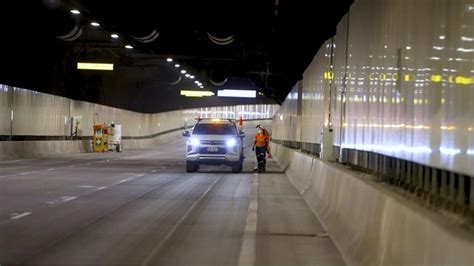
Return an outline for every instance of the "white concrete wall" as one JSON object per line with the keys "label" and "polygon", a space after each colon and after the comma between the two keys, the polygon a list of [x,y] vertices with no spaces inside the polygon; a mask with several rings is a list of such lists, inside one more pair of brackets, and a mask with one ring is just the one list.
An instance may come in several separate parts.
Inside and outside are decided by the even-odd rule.
{"label": "white concrete wall", "polygon": [[361,265],[366,266],[377,265],[473,265],[474,259],[474,235],[472,231],[459,225],[454,225],[443,217],[427,210],[378,184],[371,183],[363,180],[361,176],[336,163],[329,163],[300,152],[272,143],[272,153],[274,157],[286,170],[286,174],[323,225],[342,254],[345,261],[348,265]]}
{"label": "white concrete wall", "polygon": [[[139,113],[91,103],[73,100],[65,98],[10,86],[0,85],[0,137],[8,139],[11,131],[13,136],[48,136],[65,137],[71,135],[71,118],[74,118],[74,128],[76,120],[80,122],[78,128],[79,136],[90,137],[93,133],[92,127],[94,123],[107,124],[113,123],[122,125],[122,137],[148,137],[163,132],[193,125],[197,117],[204,117],[239,119],[241,117],[246,120],[253,119],[270,119],[279,109],[279,105],[245,105],[205,108],[200,108],[183,110],[152,114]],[[89,141],[46,141],[0,141],[0,159],[36,156],[90,151]],[[129,140],[123,140],[124,148],[143,148],[161,142],[166,137],[160,136],[153,139]]]}

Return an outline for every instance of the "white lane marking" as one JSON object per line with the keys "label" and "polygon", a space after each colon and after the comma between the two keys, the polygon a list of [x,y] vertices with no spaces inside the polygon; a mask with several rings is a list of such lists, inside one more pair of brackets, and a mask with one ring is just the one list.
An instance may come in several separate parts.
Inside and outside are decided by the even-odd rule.
{"label": "white lane marking", "polygon": [[252,179],[251,188],[250,199],[247,216],[246,225],[244,231],[243,241],[242,242],[239,257],[238,266],[251,266],[255,265],[256,236],[257,226],[258,204],[258,189],[259,185],[258,180],[258,174],[254,174]]}
{"label": "white lane marking", "polygon": [[34,171],[30,172],[19,173],[21,174],[19,175],[26,175],[31,174],[36,172]]}
{"label": "white lane marking", "polygon": [[157,172],[157,170],[152,170],[152,174],[153,173]]}
{"label": "white lane marking", "polygon": [[61,197],[61,199],[65,202],[73,200],[77,198],[76,196],[64,196],[66,197]]}
{"label": "white lane marking", "polygon": [[101,187],[100,187],[96,189],[97,191],[102,190],[108,188],[104,186],[103,186]]}
{"label": "white lane marking", "polygon": [[49,168],[51,169],[48,169],[48,171],[52,171],[56,169],[53,168]]}
{"label": "white lane marking", "polygon": [[129,178],[121,180],[117,183],[124,183],[131,180],[132,179]]}
{"label": "white lane marking", "polygon": [[135,176],[137,177],[142,177],[146,174],[139,174],[137,175]]}
{"label": "white lane marking", "polygon": [[162,247],[166,241],[170,240],[169,239],[180,226],[193,210],[207,195],[210,191],[215,185],[222,177],[221,175],[219,178],[218,178],[211,184],[200,198],[192,204],[192,205],[184,214],[174,225],[171,229],[166,235],[153,249],[150,253],[141,264],[143,266],[149,265],[151,261]]}
{"label": "white lane marking", "polygon": [[50,202],[46,202],[46,204],[55,204],[55,201],[48,201]]}
{"label": "white lane marking", "polygon": [[72,168],[76,166],[77,165],[71,165],[67,167]]}
{"label": "white lane marking", "polygon": [[32,212],[25,212],[20,214],[16,213],[12,214],[13,216],[9,218],[12,219],[19,219],[32,214]]}
{"label": "white lane marking", "polygon": [[84,185],[82,185],[77,187],[81,188],[93,188],[96,186]]}

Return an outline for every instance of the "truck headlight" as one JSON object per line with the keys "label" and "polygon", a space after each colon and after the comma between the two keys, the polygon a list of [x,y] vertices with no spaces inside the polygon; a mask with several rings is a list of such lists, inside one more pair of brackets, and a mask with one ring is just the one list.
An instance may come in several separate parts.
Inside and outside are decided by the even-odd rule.
{"label": "truck headlight", "polygon": [[193,146],[199,146],[200,144],[200,143],[199,139],[193,138],[192,137],[189,141],[189,143]]}
{"label": "truck headlight", "polygon": [[228,145],[226,146],[232,147],[236,146],[237,142],[236,139],[229,139],[230,140],[227,140],[226,144]]}

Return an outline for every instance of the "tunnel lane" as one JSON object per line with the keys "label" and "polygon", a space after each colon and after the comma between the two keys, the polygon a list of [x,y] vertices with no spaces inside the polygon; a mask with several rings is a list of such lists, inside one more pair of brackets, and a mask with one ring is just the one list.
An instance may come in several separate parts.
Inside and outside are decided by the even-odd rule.
{"label": "tunnel lane", "polygon": [[[0,162],[0,265],[22,264],[27,265],[265,265],[328,265],[344,265],[337,250],[307,206],[283,173],[274,162],[270,162],[268,174],[255,174],[253,170],[255,158],[250,149],[252,135],[246,137],[246,160],[243,173],[233,175],[227,167],[203,166],[197,173],[186,173],[184,165],[184,139],[177,139],[150,149],[125,151],[121,153],[87,154]],[[249,134],[253,129],[245,129]]]}

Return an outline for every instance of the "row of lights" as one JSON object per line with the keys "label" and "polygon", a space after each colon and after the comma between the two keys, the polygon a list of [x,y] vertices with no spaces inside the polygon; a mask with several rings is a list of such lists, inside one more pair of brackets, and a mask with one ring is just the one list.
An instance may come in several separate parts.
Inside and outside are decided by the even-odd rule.
{"label": "row of lights", "polygon": [[[187,72],[185,69],[183,69],[179,72],[182,74],[184,74],[186,78],[195,79],[195,76],[188,73]],[[196,80],[193,82],[201,88],[204,88],[203,84],[200,81]],[[170,63],[174,62],[173,61],[173,59],[171,58],[167,58],[166,61]],[[177,63],[173,66],[176,68],[180,68],[181,66],[181,65]]]}
{"label": "row of lights", "polygon": [[[82,13],[80,11],[76,9],[73,9],[69,12],[75,15],[78,15]],[[94,21],[90,23],[91,26],[96,27],[100,27],[100,23]],[[119,37],[120,36],[116,33],[113,33],[109,36],[114,39],[118,39]],[[127,49],[133,49],[133,46],[128,44],[124,46]]]}

